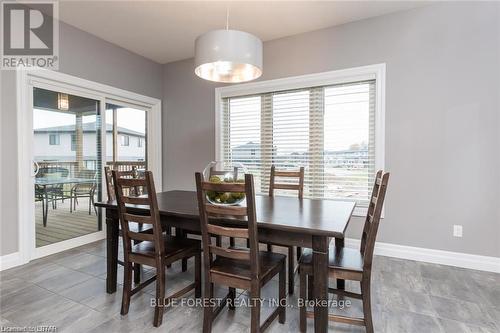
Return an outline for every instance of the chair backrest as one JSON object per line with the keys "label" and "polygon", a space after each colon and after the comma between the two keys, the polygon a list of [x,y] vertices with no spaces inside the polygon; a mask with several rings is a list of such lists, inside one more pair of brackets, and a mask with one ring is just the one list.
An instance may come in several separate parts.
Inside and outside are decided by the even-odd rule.
{"label": "chair backrest", "polygon": [[376,175],[366,217],[361,240],[361,245],[360,250],[363,254],[364,262],[364,269],[371,269],[374,248],[381,215],[390,173],[379,170]]}
{"label": "chair backrest", "polygon": [[[276,171],[275,166],[276,165],[272,165],[271,168],[270,180],[269,191],[269,196],[274,196],[274,189],[293,190],[298,190],[298,196],[301,200],[303,198],[304,176],[304,167],[300,167],[299,171]],[[286,183],[276,183],[276,177],[293,178],[298,178],[298,183],[294,184]]]}
{"label": "chair backrest", "polygon": [[[206,272],[210,272],[213,259],[213,255],[243,261],[249,263],[252,274],[252,278],[258,279],[260,275],[259,265],[257,225],[256,221],[255,198],[253,176],[250,174],[245,174],[245,183],[213,183],[204,181],[203,177],[201,173],[196,173],[197,198],[198,200],[201,228],[204,257],[204,261]],[[246,207],[237,205],[233,206],[223,206],[211,204],[206,197],[207,191],[237,193],[245,193],[246,199]],[[249,239],[250,250],[226,248],[212,244],[211,235]],[[246,220],[241,227],[229,227],[213,224],[213,222],[226,218],[231,220],[235,218],[240,221],[244,221],[245,216]],[[210,217],[214,217],[211,221]]]}
{"label": "chair backrest", "polygon": [[[106,186],[108,197],[108,201],[115,201],[116,199],[115,191],[113,183],[112,169],[108,166],[104,167]],[[137,167],[133,166],[132,170],[124,171],[119,171],[119,173],[120,177],[125,178],[138,178],[138,176]],[[135,191],[136,187],[132,187],[123,192],[127,194],[135,194],[134,189]]]}
{"label": "chair backrest", "polygon": [[83,169],[79,171],[78,171],[76,176],[79,178],[83,178],[87,179],[94,180],[97,178],[97,172],[94,170],[87,169]]}
{"label": "chair backrest", "polygon": [[[153,241],[156,255],[161,256],[164,254],[164,246],[158,206],[153,176],[151,171],[146,171],[143,178],[130,178],[127,173],[123,173],[118,171],[112,171],[113,181],[122,233],[125,251],[124,254],[127,255],[131,253],[131,241],[135,240],[142,241]],[[153,229],[153,233],[151,234],[134,232],[129,229],[129,222],[152,225]],[[126,190],[132,187],[143,187],[147,189],[147,195],[137,196],[134,194],[126,193]],[[134,210],[134,205],[148,206],[149,210],[148,214],[137,214]]]}
{"label": "chair backrest", "polygon": [[60,167],[41,167],[38,172],[36,176],[36,178],[40,178],[47,177],[47,175],[54,174],[59,174],[61,178],[62,177],[64,178],[68,177],[70,171],[66,168]]}
{"label": "chair backrest", "polygon": [[113,177],[111,168],[109,166],[105,166],[107,167],[104,167],[105,179],[106,184],[107,194],[108,201],[113,201],[117,198],[116,197],[115,191],[113,183]]}

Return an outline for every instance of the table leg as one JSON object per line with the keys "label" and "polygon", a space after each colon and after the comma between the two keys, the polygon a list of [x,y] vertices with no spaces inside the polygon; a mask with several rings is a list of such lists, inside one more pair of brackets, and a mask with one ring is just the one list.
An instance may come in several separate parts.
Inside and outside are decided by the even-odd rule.
{"label": "table leg", "polygon": [[[176,228],[176,236],[180,238],[187,238],[187,234],[185,230],[180,229]],[[181,271],[184,272],[188,271],[187,270],[187,259],[182,259],[181,267]],[[177,231],[180,234],[178,235],[177,236]]]}
{"label": "table leg", "polygon": [[106,211],[106,225],[107,259],[106,257],[107,263],[106,290],[109,294],[116,292],[117,286],[117,277],[118,255],[119,230],[118,226],[119,222],[117,217],[111,216],[110,212]]}
{"label": "table leg", "polygon": [[312,240],[313,258],[313,269],[314,283],[313,288],[314,294],[314,298],[316,302],[314,309],[314,325],[316,333],[326,333],[328,326],[328,237],[324,236],[313,236]]}
{"label": "table leg", "polygon": [[45,213],[43,216],[43,226],[45,227],[47,226],[48,208],[48,202],[49,200],[48,195],[47,186],[44,186],[44,197],[43,204],[45,207]]}
{"label": "table leg", "polygon": [[[337,249],[343,248],[344,246],[344,238],[335,238],[335,245]],[[337,282],[337,289],[344,290],[345,290],[345,280],[341,279],[337,279],[336,284]]]}

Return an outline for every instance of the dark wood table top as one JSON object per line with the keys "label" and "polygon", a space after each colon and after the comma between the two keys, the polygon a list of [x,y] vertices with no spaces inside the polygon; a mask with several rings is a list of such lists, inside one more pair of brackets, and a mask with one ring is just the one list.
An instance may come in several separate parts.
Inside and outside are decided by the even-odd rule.
{"label": "dark wood table top", "polygon": [[[354,202],[313,199],[300,199],[293,197],[287,197],[279,196],[271,197],[263,195],[256,195],[256,213],[259,228],[273,229],[339,238],[343,237],[355,206]],[[175,191],[162,192],[157,194],[159,210],[162,216],[172,216],[190,219],[197,219],[199,215],[195,191]],[[116,202],[100,202],[95,204],[96,206],[111,209],[117,209]],[[137,206],[138,209],[144,209],[144,207]]]}

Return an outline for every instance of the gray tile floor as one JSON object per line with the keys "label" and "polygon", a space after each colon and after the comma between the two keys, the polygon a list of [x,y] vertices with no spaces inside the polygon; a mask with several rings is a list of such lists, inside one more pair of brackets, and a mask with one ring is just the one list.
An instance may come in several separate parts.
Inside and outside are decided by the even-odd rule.
{"label": "gray tile floor", "polygon": [[[162,326],[157,329],[152,327],[153,311],[149,303],[154,294],[154,283],[132,298],[129,314],[125,317],[119,314],[121,302],[121,286],[113,296],[105,293],[105,242],[101,241],[34,261],[23,266],[0,272],[0,327],[17,326],[56,325],[58,332],[167,332],[200,332],[202,325],[202,308],[183,306],[167,309]],[[500,332],[500,274],[491,273],[384,257],[375,257],[372,279],[372,297],[374,321],[376,332]],[[240,307],[234,311],[224,310],[214,323],[213,332],[247,332],[250,319],[250,308]],[[296,332],[298,328],[298,309],[292,306],[297,303],[298,277],[295,296],[289,296],[286,324],[282,325],[275,320],[267,332]],[[180,264],[175,264],[167,272],[167,295],[191,282],[193,274],[192,261],[187,273],[180,272]],[[361,303],[354,299],[350,307],[330,309],[333,312],[361,316]],[[340,324],[330,323],[329,330],[333,332],[364,332],[363,328]],[[277,281],[273,280],[263,291],[263,298],[277,297]],[[263,306],[262,319],[272,311],[272,306]],[[239,290],[238,299],[243,302],[247,296],[246,292]],[[154,271],[144,269],[143,278],[153,275]],[[360,289],[353,283],[348,283],[347,288],[356,291]],[[308,320],[308,331],[313,332],[313,322]],[[217,293],[222,296],[226,290],[218,289]],[[119,283],[124,274],[120,268]],[[194,300],[192,291],[187,297]]]}

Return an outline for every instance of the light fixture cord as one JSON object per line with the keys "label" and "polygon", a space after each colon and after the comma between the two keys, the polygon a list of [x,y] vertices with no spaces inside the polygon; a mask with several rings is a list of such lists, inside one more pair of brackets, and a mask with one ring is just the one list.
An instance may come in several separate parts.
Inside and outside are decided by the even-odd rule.
{"label": "light fixture cord", "polygon": [[226,30],[229,30],[229,5],[226,9]]}

